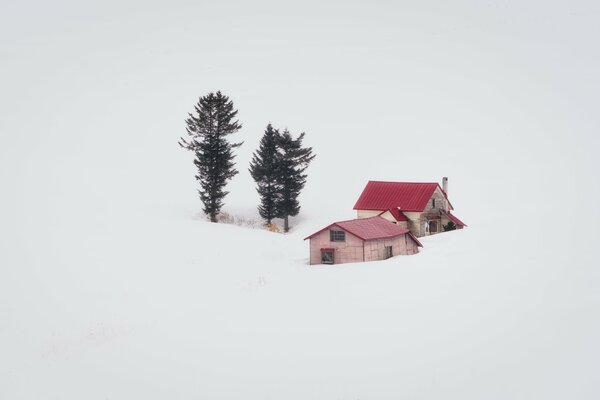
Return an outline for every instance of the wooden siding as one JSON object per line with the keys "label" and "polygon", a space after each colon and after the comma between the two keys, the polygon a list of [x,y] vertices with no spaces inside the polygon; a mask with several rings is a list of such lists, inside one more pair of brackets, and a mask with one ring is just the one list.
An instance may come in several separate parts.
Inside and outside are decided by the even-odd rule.
{"label": "wooden siding", "polygon": [[385,246],[392,246],[392,255],[409,255],[418,253],[418,247],[415,241],[407,234],[402,235],[391,239],[380,239],[365,241],[357,237],[346,231],[344,242],[330,242],[330,230],[325,230],[310,239],[310,265],[321,264],[321,248],[330,248],[334,249],[334,264],[338,264],[367,261],[375,261],[385,259]]}
{"label": "wooden siding", "polygon": [[[310,241],[310,264],[321,264],[321,248],[334,248],[334,264],[353,262],[359,262],[363,261],[363,240],[346,231],[344,242],[330,242],[330,230],[327,229],[311,238]],[[341,230],[338,228],[332,228],[335,230]]]}
{"label": "wooden siding", "polygon": [[385,259],[385,246],[392,246],[392,256],[417,254],[418,250],[418,246],[407,233],[403,235],[392,239],[382,239],[365,242],[365,261],[376,261]]}

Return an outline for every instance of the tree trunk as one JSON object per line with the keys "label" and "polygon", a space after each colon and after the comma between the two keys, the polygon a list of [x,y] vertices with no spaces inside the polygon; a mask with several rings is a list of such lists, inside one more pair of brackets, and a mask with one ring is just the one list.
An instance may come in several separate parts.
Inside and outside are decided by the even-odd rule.
{"label": "tree trunk", "polygon": [[217,219],[216,214],[212,213],[210,215],[210,221],[214,223],[218,222],[217,221]]}
{"label": "tree trunk", "polygon": [[286,216],[284,218],[284,232],[286,232],[286,234],[289,230],[289,223],[288,218],[290,217]]}

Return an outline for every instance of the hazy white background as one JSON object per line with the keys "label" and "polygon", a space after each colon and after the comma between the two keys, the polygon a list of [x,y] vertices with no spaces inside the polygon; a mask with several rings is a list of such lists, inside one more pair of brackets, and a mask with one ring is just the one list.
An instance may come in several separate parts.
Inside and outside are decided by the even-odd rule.
{"label": "hazy white background", "polygon": [[[511,366],[489,374],[485,385],[500,398],[561,396],[577,385],[581,399],[599,394],[591,372],[598,367],[598,299],[597,243],[599,183],[600,5],[593,1],[470,1],[386,2],[382,1],[224,2],[0,1],[0,373],[0,392],[11,398],[34,398],[25,382],[47,382],[39,392],[53,398],[74,398],[84,396],[86,384],[69,392],[68,373],[85,370],[73,364],[40,364],[37,354],[54,336],[85,329],[76,322],[91,314],[84,304],[103,304],[104,296],[86,303],[76,289],[84,279],[98,279],[99,292],[134,290],[144,270],[121,272],[153,260],[157,276],[198,256],[221,241],[207,242],[215,231],[194,219],[200,209],[191,155],[176,146],[187,114],[201,95],[220,89],[234,101],[244,128],[231,139],[246,141],[236,157],[240,174],[231,181],[226,211],[253,216],[258,197],[246,167],[267,123],[307,134],[306,141],[317,153],[302,200],[302,214],[295,220],[298,231],[284,239],[260,236],[259,242],[277,241],[273,248],[289,249],[294,257],[279,252],[272,268],[299,268],[307,249],[302,236],[333,220],[353,217],[352,207],[367,180],[434,181],[449,175],[449,192],[457,215],[473,229],[455,247],[477,251],[470,261],[455,253],[448,266],[477,265],[492,271],[485,279],[492,289],[495,276],[503,283],[527,277],[518,284],[520,294],[536,293],[542,296],[530,315],[553,316],[537,327],[536,333],[568,329],[540,348],[540,355],[564,342],[581,343],[568,364],[553,364],[534,356],[540,365],[561,365],[553,374],[540,373],[539,381],[506,376]],[[394,386],[384,373],[399,356],[391,351],[383,363],[371,359],[365,365],[379,365],[377,377],[346,393],[331,388],[353,374],[295,376],[319,387],[305,396],[323,398],[444,397],[492,397],[478,386],[444,386],[437,392],[418,386]],[[135,367],[118,372],[112,359],[103,364],[115,377],[99,387],[128,388],[109,393],[91,390],[97,398],[137,396],[149,381],[132,376]],[[165,398],[178,386],[181,397],[230,398],[250,393],[225,394],[216,389],[193,389],[162,374]],[[269,380],[278,369],[266,369],[256,398],[277,398],[300,382],[292,379],[283,392]],[[516,338],[538,342],[507,314],[500,324]],[[307,371],[327,349],[314,331],[314,360],[297,361],[298,371]],[[402,276],[405,287],[426,290],[433,276],[423,273],[419,285]],[[475,371],[488,364],[471,358],[481,349],[468,348],[465,364]],[[269,363],[255,355],[253,367],[225,365],[223,371],[246,371]],[[214,313],[236,310],[236,295],[220,302]],[[226,232],[222,239],[254,243],[248,233]],[[334,353],[330,371],[345,365],[344,351]],[[343,295],[317,279],[317,293]],[[365,293],[377,293],[390,277],[383,275]],[[177,293],[180,282],[164,292],[152,286],[142,293]],[[489,343],[500,354],[523,348]],[[263,253],[247,262],[254,268],[272,255]],[[345,322],[329,325],[329,332],[347,333]],[[366,342],[357,341],[354,350],[371,357]],[[354,271],[352,288],[369,279]],[[143,301],[128,317],[143,319]],[[265,304],[291,299],[275,292]],[[497,299],[512,298],[499,282]],[[295,323],[317,329],[318,323],[309,318]],[[504,267],[513,267],[517,275],[502,278]],[[283,330],[276,340],[293,339],[293,333]],[[407,372],[419,362],[404,356]],[[482,283],[475,278],[460,288],[475,288]],[[289,280],[290,293],[307,296]],[[467,374],[456,381],[467,385],[475,378]],[[160,245],[168,239],[191,246]],[[302,275],[306,285],[315,284],[314,277]],[[515,391],[498,392],[503,382]],[[215,254],[207,259],[228,264]],[[372,315],[360,310],[355,320]],[[355,303],[348,303],[348,323]],[[191,295],[186,304],[200,302]],[[179,342],[181,330],[172,335]]]}
{"label": "hazy white background", "polygon": [[[139,207],[171,193],[170,203],[197,205],[187,188],[194,185],[189,159],[173,144],[184,129],[183,120],[201,94],[220,89],[233,99],[244,127],[237,137],[247,143],[238,154],[241,173],[232,184],[231,205],[247,205],[253,193],[246,166],[267,122],[307,134],[307,141],[319,155],[304,200],[307,209],[328,207],[317,194],[327,185],[336,189],[338,206],[347,211],[367,179],[432,180],[448,174],[454,201],[462,206],[464,218],[499,212],[497,208],[549,206],[558,195],[570,200],[570,209],[587,198],[587,212],[593,212],[598,186],[593,178],[597,168],[592,155],[598,146],[599,60],[599,5],[595,2],[425,2],[421,4],[390,2],[168,2],[0,2],[2,56],[1,84],[2,177],[10,206],[2,209],[14,216],[16,200],[27,214],[58,206],[69,212],[87,202],[132,202],[132,185],[146,190],[134,190]],[[29,196],[31,185],[45,201]],[[542,187],[548,194],[542,198],[537,194]]]}

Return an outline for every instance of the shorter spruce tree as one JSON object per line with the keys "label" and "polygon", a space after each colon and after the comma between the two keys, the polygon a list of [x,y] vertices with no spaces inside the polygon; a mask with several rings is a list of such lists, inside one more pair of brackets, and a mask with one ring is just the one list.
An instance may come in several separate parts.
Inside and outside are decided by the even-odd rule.
{"label": "shorter spruce tree", "polygon": [[260,203],[258,210],[261,217],[266,221],[267,225],[271,224],[273,218],[277,218],[278,212],[277,208],[280,190],[278,176],[279,178],[279,168],[278,145],[280,134],[278,130],[273,128],[271,124],[268,124],[261,139],[258,150],[253,155],[250,165],[249,171],[257,186],[257,191],[260,197]]}
{"label": "shorter spruce tree", "polygon": [[287,129],[278,137],[278,168],[277,179],[280,191],[277,206],[277,216],[284,219],[284,232],[289,232],[289,217],[298,215],[300,209],[300,205],[298,199],[300,192],[305,186],[307,177],[305,171],[310,163],[315,157],[312,153],[312,147],[302,147],[302,142],[306,133],[301,133],[295,140]]}

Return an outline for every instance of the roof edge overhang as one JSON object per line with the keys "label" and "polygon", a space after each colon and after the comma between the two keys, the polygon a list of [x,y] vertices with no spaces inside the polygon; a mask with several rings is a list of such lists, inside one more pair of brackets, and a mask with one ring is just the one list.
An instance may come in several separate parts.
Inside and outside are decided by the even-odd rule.
{"label": "roof edge overhang", "polygon": [[333,223],[329,225],[314,233],[310,235],[303,239],[304,240],[310,239],[311,238],[326,230],[335,225],[337,224]]}
{"label": "roof edge overhang", "polygon": [[302,240],[306,240],[311,238],[317,235],[326,230],[330,229],[330,228],[335,226],[344,231],[351,234],[356,237],[364,241],[367,240],[348,229],[341,226],[336,222],[334,223],[333,223],[305,238]]}
{"label": "roof edge overhang", "polygon": [[411,238],[416,242],[418,247],[423,247],[422,243],[419,241],[413,233],[409,231],[408,233]]}
{"label": "roof edge overhang", "polygon": [[[379,211],[384,212],[389,210],[391,208],[356,208],[356,207],[352,209],[357,211],[361,210],[368,211]],[[421,212],[425,209],[418,210],[420,209],[414,209],[410,210],[406,209],[407,210],[403,209],[396,207],[400,212]]]}
{"label": "roof edge overhang", "polygon": [[446,212],[447,211],[443,211],[446,216],[455,223],[460,226],[467,227],[469,227],[457,217],[453,215],[450,211]]}
{"label": "roof edge overhang", "polygon": [[[405,228],[406,232],[391,235],[387,235],[379,237],[371,238],[365,238],[357,234],[350,229],[343,227],[338,224],[341,222],[347,222],[345,221],[337,221],[339,222],[334,222],[318,231],[303,239],[304,240],[309,239],[334,226],[354,236],[363,241],[377,240],[384,239],[389,239],[398,237],[409,233],[412,237],[412,234],[409,229]],[[387,221],[391,224],[392,222]],[[348,221],[353,221],[352,219]],[[417,239],[417,243],[419,243]]]}
{"label": "roof edge overhang", "polygon": [[406,234],[410,233],[410,231],[404,233],[391,235],[378,237],[366,239],[362,239],[366,241],[376,240],[387,239],[391,239],[402,236]]}

